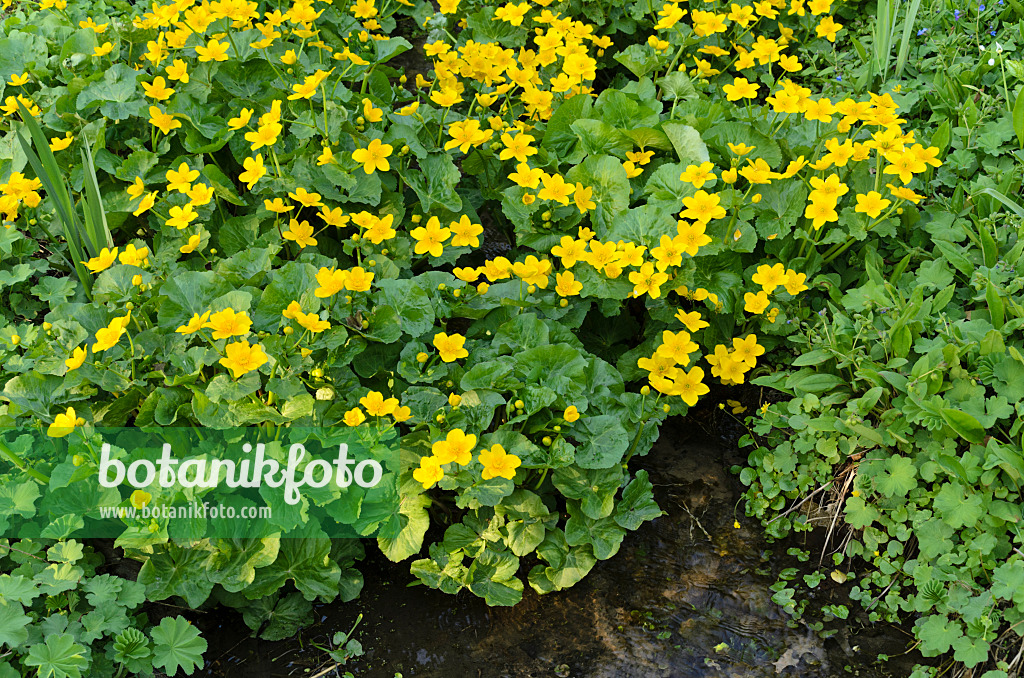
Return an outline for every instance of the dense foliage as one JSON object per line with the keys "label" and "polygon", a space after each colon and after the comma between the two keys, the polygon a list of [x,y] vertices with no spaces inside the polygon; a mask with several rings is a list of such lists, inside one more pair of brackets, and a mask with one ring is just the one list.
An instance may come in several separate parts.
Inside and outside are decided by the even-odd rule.
{"label": "dense foliage", "polygon": [[[0,45],[3,109],[0,262],[3,455],[7,473],[0,488],[0,525],[26,538],[2,542],[3,596],[0,671],[60,676],[191,672],[205,646],[183,619],[130,617],[145,599],[234,606],[264,638],[286,638],[310,618],[312,602],[356,597],[365,540],[329,540],[323,516],[370,536],[388,559],[407,560],[422,583],[452,593],[467,589],[495,606],[518,603],[527,584],[542,594],[570,587],[618,549],[625,535],[660,514],[646,473],[628,468],[633,456],[647,454],[666,416],[685,414],[716,382],[744,384],[765,358],[806,346],[808,370],[763,382],[800,394],[805,409],[856,402],[859,418],[918,407],[925,434],[872,440],[879,449],[907,445],[900,456],[863,458],[880,469],[937,444],[947,456],[1008,414],[1012,393],[978,413],[969,390],[936,404],[941,385],[900,402],[830,373],[808,334],[813,318],[830,324],[884,302],[885,282],[917,288],[901,298],[914,312],[850,320],[892,335],[909,380],[937,368],[937,346],[917,339],[938,309],[975,300],[930,253],[929,236],[950,242],[942,254],[961,275],[984,275],[992,331],[1013,331],[1013,275],[978,273],[958,243],[979,238],[983,253],[1015,247],[1005,233],[960,226],[979,145],[995,159],[982,216],[997,212],[1020,179],[997,142],[1006,125],[977,135],[987,104],[961,123],[910,117],[925,100],[890,83],[882,30],[865,46],[850,34],[864,8],[818,0],[766,0],[751,5],[523,2],[496,6],[462,2],[300,2],[278,7],[242,0],[135,5],[45,0],[11,8]],[[97,487],[97,455],[32,444],[31,437],[91,441],[103,427],[255,427],[274,440],[289,427],[350,427],[372,448],[399,436],[402,462],[390,513],[324,493],[303,497],[301,510],[273,512],[283,538],[195,539],[166,522],[127,519],[116,545],[144,565],[135,583],[95,576],[97,557],[75,536],[98,504],[145,505],[154,496]],[[860,459],[849,442],[836,442],[791,479],[754,453],[750,512],[766,518]],[[940,479],[961,495],[976,486],[975,463],[961,475],[921,456],[912,479]],[[869,527],[871,466],[864,467],[847,523],[856,531]],[[945,68],[948,88],[929,95],[961,102],[968,68]],[[880,537],[867,530],[846,556],[867,556]],[[917,205],[949,185],[958,187],[946,207]],[[948,607],[939,623],[972,623],[960,607]],[[880,494],[892,502],[913,495],[905,482]],[[975,529],[976,521],[932,521],[943,530]],[[856,359],[852,344],[836,349],[840,366]],[[910,248],[896,276],[885,260]],[[989,632],[969,633],[975,658]],[[862,590],[891,583],[883,568]],[[910,516],[883,528],[918,529]],[[973,370],[974,353],[951,349],[955,355]],[[805,455],[799,433],[783,444]],[[990,529],[989,554],[1003,549]]]}

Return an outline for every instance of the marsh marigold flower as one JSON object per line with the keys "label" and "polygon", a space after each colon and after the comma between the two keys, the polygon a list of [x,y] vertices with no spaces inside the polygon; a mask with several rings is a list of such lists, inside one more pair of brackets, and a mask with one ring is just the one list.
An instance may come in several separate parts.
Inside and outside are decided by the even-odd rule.
{"label": "marsh marigold flower", "polygon": [[464,345],[466,338],[459,334],[455,334],[449,335],[443,332],[435,335],[433,339],[433,344],[438,350],[442,361],[449,363],[468,356],[469,354]]}

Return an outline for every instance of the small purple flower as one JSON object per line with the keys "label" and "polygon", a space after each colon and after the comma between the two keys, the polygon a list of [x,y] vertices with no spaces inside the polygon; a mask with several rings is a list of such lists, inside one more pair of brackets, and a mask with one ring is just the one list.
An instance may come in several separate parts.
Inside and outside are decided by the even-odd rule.
{"label": "small purple flower", "polygon": [[985,5],[980,3],[978,9],[980,13],[981,12],[985,11]]}
{"label": "small purple flower", "polygon": [[842,81],[842,77],[841,75],[837,75],[836,78],[836,80],[840,82]]}
{"label": "small purple flower", "polygon": [[954,20],[958,20],[960,17],[960,10],[954,10]]}
{"label": "small purple flower", "polygon": [[994,37],[996,36],[996,32],[997,31],[993,30],[991,32],[990,30],[990,35]]}
{"label": "small purple flower", "polygon": [[926,28],[922,28],[917,32],[917,36],[920,36],[926,33],[929,30]]}

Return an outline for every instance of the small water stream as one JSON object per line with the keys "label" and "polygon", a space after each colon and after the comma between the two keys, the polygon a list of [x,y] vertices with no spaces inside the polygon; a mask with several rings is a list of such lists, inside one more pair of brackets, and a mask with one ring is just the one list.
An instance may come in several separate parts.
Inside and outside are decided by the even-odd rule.
{"label": "small water stream", "polygon": [[[885,675],[872,665],[878,651],[900,653],[904,641],[892,630],[857,640],[849,632],[826,644],[804,626],[790,628],[787,615],[770,600],[774,573],[795,563],[777,558],[786,548],[767,551],[758,525],[743,518],[737,503],[741,487],[727,469],[742,460],[742,453],[693,427],[688,421],[666,425],[653,451],[638,464],[649,470],[659,505],[668,513],[627,537],[617,556],[597,564],[588,577],[568,591],[539,596],[528,587],[522,603],[512,608],[490,608],[468,591],[454,597],[420,586],[409,587],[408,563],[393,564],[373,555],[360,566],[367,580],[362,595],[353,603],[319,606],[320,621],[304,630],[299,640],[268,642],[247,638],[245,625],[234,615],[208,619],[204,629],[210,641],[206,678],[279,678],[296,676],[338,678],[347,671],[364,678],[435,677],[738,678],[786,675],[813,678]],[[367,654],[335,672],[327,655],[312,644],[326,645],[335,631],[348,631],[359,612],[365,616],[355,636],[364,645]]]}

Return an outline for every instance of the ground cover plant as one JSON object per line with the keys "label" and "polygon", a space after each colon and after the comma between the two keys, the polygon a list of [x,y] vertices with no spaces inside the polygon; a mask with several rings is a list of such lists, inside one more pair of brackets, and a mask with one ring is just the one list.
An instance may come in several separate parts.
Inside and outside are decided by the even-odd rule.
{"label": "ground cover plant", "polygon": [[[246,623],[265,638],[286,638],[309,619],[314,601],[351,600],[363,586],[357,565],[367,547],[404,561],[423,584],[451,593],[467,590],[494,605],[515,605],[527,585],[542,594],[570,587],[618,550],[626,534],[659,515],[645,471],[631,471],[629,461],[649,450],[665,417],[685,414],[714,384],[744,384],[766,359],[802,346],[802,327],[863,277],[862,254],[916,239],[933,217],[917,205],[957,179],[939,161],[950,147],[970,149],[973,132],[907,117],[920,100],[885,84],[877,58],[845,81],[839,71],[862,44],[849,34],[865,7],[822,0],[738,4],[562,3],[385,2],[268,4],[238,0],[133,5],[46,0],[9,7],[0,44],[2,96],[0,275],[5,480],[0,495],[3,541],[2,670],[12,675],[192,674],[206,644],[182,617],[152,619],[139,598],[194,608],[215,603],[239,608]],[[301,510],[273,512],[283,538],[190,539],[165,522],[127,518],[114,544],[143,565],[135,582],[96,573],[102,559],[74,536],[100,503],[141,506],[155,499],[127,487],[99,490],[96,456],[32,443],[32,439],[93,440],[100,429],[129,426],[284,429],[316,426],[356,428],[369,445],[399,437],[402,463],[392,512],[386,515],[326,495],[303,497]],[[836,385],[827,374],[801,372],[779,387],[810,392]],[[329,540],[324,515],[365,535],[390,527],[375,540]],[[1004,199],[1013,181],[989,186]]]}

